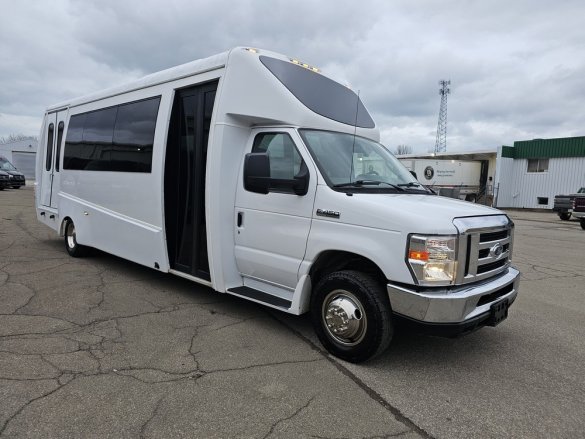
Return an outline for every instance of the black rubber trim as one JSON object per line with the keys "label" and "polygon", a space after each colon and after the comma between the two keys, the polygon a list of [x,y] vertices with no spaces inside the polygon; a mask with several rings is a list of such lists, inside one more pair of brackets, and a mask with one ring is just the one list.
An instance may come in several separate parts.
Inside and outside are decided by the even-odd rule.
{"label": "black rubber trim", "polygon": [[256,300],[286,309],[290,308],[292,302],[266,293],[246,286],[241,286],[233,288],[226,290],[229,292]]}
{"label": "black rubber trim", "polygon": [[420,321],[397,313],[393,313],[393,318],[396,325],[401,328],[421,334],[449,338],[453,338],[465,335],[475,331],[490,323],[491,312],[488,311],[464,322],[454,323],[435,323]]}

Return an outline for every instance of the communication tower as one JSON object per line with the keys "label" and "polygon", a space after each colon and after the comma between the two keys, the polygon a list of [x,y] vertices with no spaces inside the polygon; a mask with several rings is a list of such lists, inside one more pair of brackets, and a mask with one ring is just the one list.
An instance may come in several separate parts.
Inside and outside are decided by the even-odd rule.
{"label": "communication tower", "polygon": [[435,153],[442,152],[446,152],[447,134],[447,97],[450,92],[450,88],[448,87],[450,84],[450,80],[440,80],[439,83],[440,87],[439,94],[441,95],[441,99],[437,129],[435,149]]}

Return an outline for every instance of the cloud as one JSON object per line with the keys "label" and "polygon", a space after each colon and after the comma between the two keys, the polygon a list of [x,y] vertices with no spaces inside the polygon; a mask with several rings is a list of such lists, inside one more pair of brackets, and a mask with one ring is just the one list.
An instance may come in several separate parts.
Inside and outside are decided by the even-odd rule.
{"label": "cloud", "polygon": [[[392,149],[399,144],[408,144],[421,153],[434,146],[440,98],[437,81],[444,78],[452,81],[448,107],[448,149],[489,149],[525,138],[583,135],[585,85],[584,28],[580,22],[585,10],[580,1],[561,1],[554,4],[544,1],[487,2],[454,0],[413,2],[407,1],[324,1],[245,0],[236,2],[224,0],[194,2],[170,0],[163,3],[151,0],[101,1],[54,0],[50,7],[40,2],[11,2],[4,5],[0,22],[0,96],[0,113],[14,125],[0,124],[0,136],[6,136],[18,129],[30,129],[33,118],[40,127],[40,117],[47,105],[135,79],[146,74],[246,44],[285,53],[315,65],[359,92],[380,128],[382,141]],[[37,134],[38,128],[24,134]]]}

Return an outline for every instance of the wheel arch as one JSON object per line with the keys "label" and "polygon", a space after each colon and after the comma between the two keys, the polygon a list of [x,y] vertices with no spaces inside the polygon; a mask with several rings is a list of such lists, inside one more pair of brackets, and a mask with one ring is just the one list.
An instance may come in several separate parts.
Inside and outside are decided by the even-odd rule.
{"label": "wheel arch", "polygon": [[68,216],[67,216],[63,218],[60,224],[59,231],[59,236],[62,237],[65,235],[65,230],[66,224],[70,221],[74,221]]}
{"label": "wheel arch", "polygon": [[359,254],[347,251],[335,250],[326,250],[319,254],[309,269],[312,285],[316,285],[323,276],[336,271],[347,270],[359,271],[368,274],[381,283],[386,285],[387,279],[382,270],[377,264],[370,259]]}

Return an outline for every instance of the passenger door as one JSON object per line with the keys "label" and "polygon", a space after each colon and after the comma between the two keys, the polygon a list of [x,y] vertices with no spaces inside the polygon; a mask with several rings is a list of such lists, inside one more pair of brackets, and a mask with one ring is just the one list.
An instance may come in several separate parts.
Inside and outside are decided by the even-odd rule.
{"label": "passenger door", "polygon": [[257,130],[253,131],[247,151],[269,153],[271,178],[286,179],[292,180],[299,171],[303,161],[308,168],[310,175],[309,189],[306,195],[300,196],[289,190],[271,190],[267,195],[246,191],[244,187],[242,170],[237,189],[234,224],[235,228],[235,255],[239,271],[245,277],[290,288],[296,287],[299,267],[304,257],[310,227],[316,189],[316,171],[306,151],[298,146],[302,143],[297,131],[291,129]]}
{"label": "passenger door", "polygon": [[214,81],[203,85],[177,90],[172,112],[166,151],[164,197],[165,195],[165,225],[170,268],[210,282],[210,274],[207,245],[207,232],[205,214],[205,185],[208,141],[218,81]]}
{"label": "passenger door", "polygon": [[44,153],[42,166],[41,185],[41,205],[57,208],[57,195],[60,185],[60,164],[64,139],[65,123],[67,115],[67,110],[48,113],[46,130],[44,140]]}

